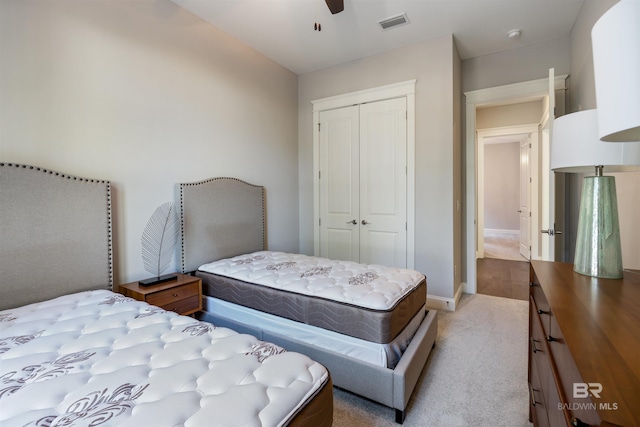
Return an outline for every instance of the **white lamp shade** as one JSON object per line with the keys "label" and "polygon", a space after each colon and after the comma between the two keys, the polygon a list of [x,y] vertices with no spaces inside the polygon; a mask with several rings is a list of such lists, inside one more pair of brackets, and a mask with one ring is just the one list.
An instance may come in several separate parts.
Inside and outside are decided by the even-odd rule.
{"label": "white lamp shade", "polygon": [[597,107],[600,138],[605,141],[617,142],[640,141],[640,0],[621,0],[610,9],[597,21],[592,30],[592,43]]}
{"label": "white lamp shade", "polygon": [[604,166],[604,172],[619,172],[640,170],[640,142],[609,143],[601,141],[598,136],[598,129],[597,110],[593,109],[565,115],[556,119],[553,124],[553,132],[551,142],[551,157],[550,161],[551,169],[557,172],[574,172],[587,173],[594,172],[594,167],[600,165]]}

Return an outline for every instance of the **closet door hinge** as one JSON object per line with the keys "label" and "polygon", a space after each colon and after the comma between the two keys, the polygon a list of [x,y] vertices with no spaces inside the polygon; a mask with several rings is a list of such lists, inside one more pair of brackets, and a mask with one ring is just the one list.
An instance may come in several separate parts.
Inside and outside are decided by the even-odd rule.
{"label": "closet door hinge", "polygon": [[318,123],[318,132],[320,132],[321,124],[322,123]]}

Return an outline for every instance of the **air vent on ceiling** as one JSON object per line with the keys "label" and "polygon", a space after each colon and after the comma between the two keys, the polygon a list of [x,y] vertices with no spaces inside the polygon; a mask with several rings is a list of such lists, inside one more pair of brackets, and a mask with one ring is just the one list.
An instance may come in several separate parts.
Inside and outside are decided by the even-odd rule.
{"label": "air vent on ceiling", "polygon": [[409,22],[406,13],[404,13],[399,15],[388,18],[381,21],[379,21],[380,26],[385,30],[396,26],[406,24]]}

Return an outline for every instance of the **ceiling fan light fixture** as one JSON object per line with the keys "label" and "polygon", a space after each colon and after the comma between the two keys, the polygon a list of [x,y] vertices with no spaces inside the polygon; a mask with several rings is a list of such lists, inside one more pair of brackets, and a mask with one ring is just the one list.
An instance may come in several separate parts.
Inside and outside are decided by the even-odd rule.
{"label": "ceiling fan light fixture", "polygon": [[401,25],[408,24],[409,22],[408,18],[406,13],[402,13],[402,14],[390,17],[385,19],[378,22],[381,27],[384,30]]}

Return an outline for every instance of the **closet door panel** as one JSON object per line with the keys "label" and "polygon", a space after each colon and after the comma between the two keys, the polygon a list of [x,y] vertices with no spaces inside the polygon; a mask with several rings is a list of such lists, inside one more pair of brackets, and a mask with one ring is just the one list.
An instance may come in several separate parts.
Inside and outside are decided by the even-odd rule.
{"label": "closet door panel", "polygon": [[356,106],[320,112],[320,143],[319,147],[320,165],[320,256],[333,259],[359,261],[360,220],[359,209],[359,110]]}
{"label": "closet door panel", "polygon": [[406,178],[407,161],[406,98],[399,98],[360,105],[360,215],[361,219],[360,240],[360,262],[380,264],[406,268],[407,187]]}

